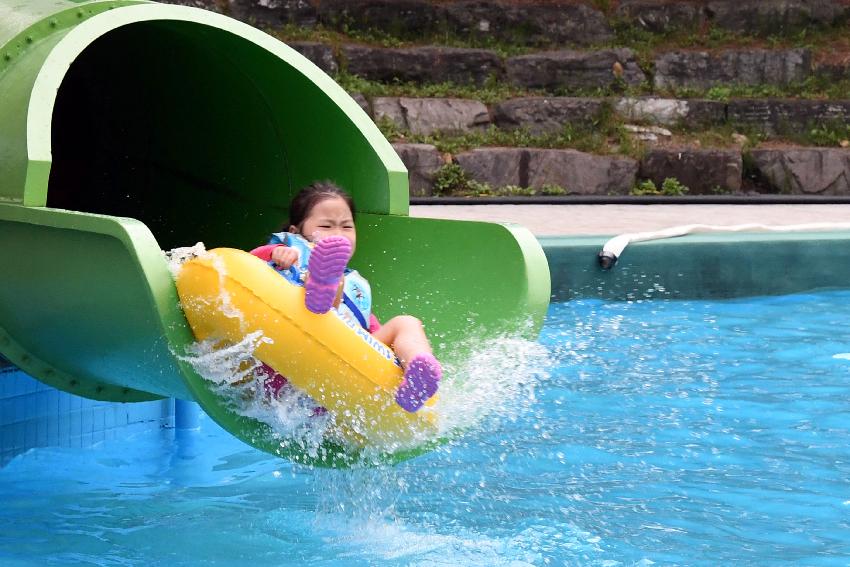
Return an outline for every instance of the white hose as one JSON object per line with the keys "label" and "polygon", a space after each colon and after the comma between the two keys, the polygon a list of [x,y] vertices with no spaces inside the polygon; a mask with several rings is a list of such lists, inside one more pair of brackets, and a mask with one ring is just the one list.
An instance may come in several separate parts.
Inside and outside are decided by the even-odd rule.
{"label": "white hose", "polygon": [[752,223],[743,225],[720,226],[698,224],[684,225],[650,232],[630,233],[622,234],[608,240],[599,254],[600,258],[606,257],[612,260],[607,266],[603,264],[604,269],[610,268],[630,243],[677,237],[695,233],[738,232],[815,232],[837,230],[850,230],[850,223],[812,223],[793,225],[781,225],[777,226]]}

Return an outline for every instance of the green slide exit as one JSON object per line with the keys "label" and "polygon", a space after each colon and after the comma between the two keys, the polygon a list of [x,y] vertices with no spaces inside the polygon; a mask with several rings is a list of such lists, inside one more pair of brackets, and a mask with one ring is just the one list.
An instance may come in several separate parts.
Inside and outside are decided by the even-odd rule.
{"label": "green slide exit", "polygon": [[247,249],[262,243],[281,226],[292,193],[310,181],[330,179],[353,193],[358,209],[358,251],[352,263],[373,282],[379,318],[404,312],[419,316],[450,358],[452,343],[473,333],[485,338],[530,321],[523,333],[534,336],[542,323],[550,293],[549,271],[540,245],[520,226],[408,218],[407,170],[367,115],[333,80],[292,49],[259,30],[218,14],[188,7],[129,1],[0,0],[0,232],[0,352],[29,374],[57,388],[94,399],[131,402],[166,396],[198,400],[206,412],[233,434],[266,451],[293,457],[267,434],[264,424],[235,414],[180,356],[192,340],[162,251],[203,241],[208,249],[223,246]]}

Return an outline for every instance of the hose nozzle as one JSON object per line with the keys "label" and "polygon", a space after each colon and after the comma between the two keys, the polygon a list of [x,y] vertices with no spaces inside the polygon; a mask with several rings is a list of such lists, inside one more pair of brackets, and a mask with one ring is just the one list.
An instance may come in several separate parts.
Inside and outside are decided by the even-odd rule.
{"label": "hose nozzle", "polygon": [[597,256],[598,263],[601,269],[606,271],[611,269],[616,263],[618,259],[618,256],[612,252],[606,250],[602,250]]}

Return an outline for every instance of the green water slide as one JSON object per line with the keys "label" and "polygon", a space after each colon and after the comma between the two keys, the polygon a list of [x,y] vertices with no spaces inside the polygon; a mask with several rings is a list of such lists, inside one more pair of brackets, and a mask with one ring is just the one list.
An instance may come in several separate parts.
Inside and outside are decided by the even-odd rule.
{"label": "green water slide", "polygon": [[29,374],[54,387],[89,398],[131,403],[168,396],[198,401],[207,413],[238,437],[266,451],[298,458],[271,437],[264,424],[235,414],[180,356],[192,340],[162,251],[203,241],[207,247],[252,248],[280,227],[293,192],[313,180],[331,179],[351,191],[358,207],[358,250],[353,262],[373,283],[379,318],[401,313],[415,314],[425,322],[441,356],[452,357],[452,346],[471,336],[483,339],[521,327],[525,336],[536,335],[548,304],[551,281],[543,251],[530,233],[518,226],[409,218],[407,170],[367,115],[334,81],[292,49],[259,30],[218,14],[187,7],[134,1],[0,0],[0,335],[0,353]]}

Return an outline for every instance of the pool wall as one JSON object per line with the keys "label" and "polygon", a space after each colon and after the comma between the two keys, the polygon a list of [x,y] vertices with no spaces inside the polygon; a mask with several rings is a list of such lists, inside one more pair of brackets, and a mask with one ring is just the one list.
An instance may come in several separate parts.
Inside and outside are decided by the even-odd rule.
{"label": "pool wall", "polygon": [[550,267],[553,301],[566,301],[578,298],[597,298],[607,300],[629,300],[659,297],[682,299],[699,299],[791,294],[816,289],[850,287],[850,232],[814,233],[763,233],[701,234],[632,244],[626,247],[615,266],[608,271],[601,270],[596,257],[610,236],[540,237]]}
{"label": "pool wall", "polygon": [[85,448],[105,440],[117,438],[152,428],[172,427],[174,422],[174,399],[128,404],[96,401],[69,394],[46,385],[29,376],[22,371],[0,359],[0,467],[19,454],[29,449],[39,447],[62,447]]}
{"label": "pool wall", "polygon": [[[823,288],[850,288],[850,232],[833,233],[698,235],[634,244],[627,246],[613,270],[602,271],[596,258],[609,236],[540,237],[551,271],[553,301],[567,301],[578,298],[597,298],[607,300],[629,300],[651,298],[696,299],[788,294]],[[102,441],[145,429],[174,426],[175,402],[170,400],[126,404],[93,401],[56,390],[37,381],[0,358],[0,466],[28,448],[51,446],[84,448]]]}

